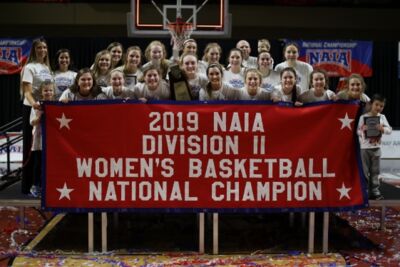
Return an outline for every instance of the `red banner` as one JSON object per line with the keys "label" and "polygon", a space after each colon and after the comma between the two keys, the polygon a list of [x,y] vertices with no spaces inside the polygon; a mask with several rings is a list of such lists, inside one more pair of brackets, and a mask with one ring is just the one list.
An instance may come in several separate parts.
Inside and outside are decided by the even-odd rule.
{"label": "red banner", "polygon": [[167,211],[230,211],[240,209],[247,211],[264,210],[300,210],[309,211],[354,209],[362,207],[367,203],[358,158],[355,130],[359,105],[350,103],[335,103],[297,108],[261,103],[252,104],[234,103],[200,104],[164,103],[153,104],[127,103],[109,103],[97,101],[65,105],[58,103],[45,104],[44,141],[45,175],[43,205],[47,209],[96,211],[116,209],[159,209]]}

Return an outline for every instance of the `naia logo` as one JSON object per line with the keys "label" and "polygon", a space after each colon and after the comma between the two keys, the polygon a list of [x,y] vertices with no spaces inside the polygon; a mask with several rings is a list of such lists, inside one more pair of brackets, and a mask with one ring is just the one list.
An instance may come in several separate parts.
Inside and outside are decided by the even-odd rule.
{"label": "naia logo", "polygon": [[347,70],[351,71],[351,49],[326,49],[328,50],[320,49],[307,49],[306,54],[307,60],[310,65],[314,66],[324,64],[336,65]]}
{"label": "naia logo", "polygon": [[0,61],[5,62],[12,64],[19,65],[22,53],[22,48],[20,47],[0,47]]}

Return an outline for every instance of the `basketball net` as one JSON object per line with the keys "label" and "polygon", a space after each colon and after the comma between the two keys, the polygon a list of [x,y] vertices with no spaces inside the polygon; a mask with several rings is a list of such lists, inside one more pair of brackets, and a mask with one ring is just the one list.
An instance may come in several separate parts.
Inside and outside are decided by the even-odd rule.
{"label": "basketball net", "polygon": [[180,52],[183,48],[183,44],[185,40],[189,39],[191,34],[193,31],[193,27],[192,23],[184,22],[181,17],[176,17],[176,22],[172,22],[167,24],[169,31],[171,35],[171,45],[174,45],[172,46]]}

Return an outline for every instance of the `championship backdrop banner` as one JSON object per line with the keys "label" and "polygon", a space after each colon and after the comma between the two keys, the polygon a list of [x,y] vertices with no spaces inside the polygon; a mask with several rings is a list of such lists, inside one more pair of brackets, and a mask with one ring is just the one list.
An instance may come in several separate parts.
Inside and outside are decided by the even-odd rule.
{"label": "championship backdrop banner", "polygon": [[364,77],[371,77],[373,72],[372,67],[372,57],[373,43],[368,41],[338,41],[316,40],[312,41],[306,40],[296,40],[288,42],[296,42],[299,46],[299,59],[308,63],[315,68],[321,68],[326,70],[331,77],[337,77],[348,76],[352,73],[358,73]]}
{"label": "championship backdrop banner", "polygon": [[20,72],[22,68],[25,64],[29,56],[31,45],[31,40],[25,39],[0,39],[0,74],[15,74]]}
{"label": "championship backdrop banner", "polygon": [[156,104],[128,103],[114,103],[95,101],[68,104],[56,103],[46,104],[44,128],[44,193],[42,203],[44,208],[71,211],[103,211],[115,209],[148,209],[178,212],[183,211],[255,211],[260,209],[281,211],[296,210],[338,210],[359,208],[367,204],[357,151],[355,129],[359,107],[357,104],[337,103],[297,108],[261,103],[238,102],[205,104],[200,102],[188,103],[165,102]]}

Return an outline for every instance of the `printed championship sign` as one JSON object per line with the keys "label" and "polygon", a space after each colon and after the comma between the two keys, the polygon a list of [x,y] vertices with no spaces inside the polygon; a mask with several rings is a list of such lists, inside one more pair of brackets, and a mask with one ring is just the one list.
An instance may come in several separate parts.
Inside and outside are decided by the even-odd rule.
{"label": "printed championship sign", "polygon": [[28,39],[0,39],[0,74],[15,74],[20,72],[22,68],[25,64],[28,59],[31,45],[32,41]]}
{"label": "printed championship sign", "polygon": [[173,102],[151,103],[95,101],[66,104],[58,103],[46,103],[44,126],[44,186],[43,207],[50,209],[69,211],[141,210],[146,209],[171,212],[192,211],[278,211],[301,210],[308,211],[353,209],[363,207],[366,203],[355,132],[359,107],[358,103],[338,102],[297,108],[277,105],[267,102],[218,102],[209,104],[197,102]]}
{"label": "printed championship sign", "polygon": [[373,43],[369,41],[345,41],[323,40],[299,40],[294,42],[299,45],[299,59],[308,63],[315,68],[320,68],[326,70],[331,77],[346,77],[353,73],[358,73],[364,77],[371,77],[373,72],[372,67],[372,59]]}

